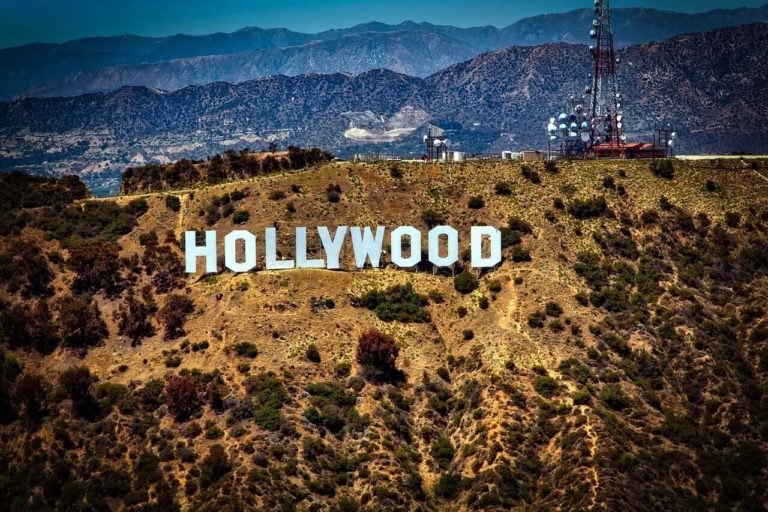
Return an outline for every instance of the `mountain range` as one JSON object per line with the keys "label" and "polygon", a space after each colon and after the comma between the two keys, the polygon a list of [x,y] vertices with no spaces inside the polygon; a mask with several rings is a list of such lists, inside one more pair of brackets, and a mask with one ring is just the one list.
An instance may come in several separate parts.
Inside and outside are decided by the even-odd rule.
{"label": "mountain range", "polygon": [[[310,72],[338,72],[359,73],[381,67],[414,76],[425,77],[452,64],[464,61],[483,52],[514,46],[534,46],[553,42],[584,43],[588,41],[587,30],[594,14],[591,9],[583,9],[565,13],[549,14],[524,19],[504,28],[490,26],[463,28],[408,21],[395,25],[374,22],[313,34],[298,33],[285,29],[245,28],[232,33],[220,33],[200,36],[178,35],[154,38],[129,35],[80,39],[60,44],[33,44],[0,50],[0,100],[23,96],[54,96],[113,90],[125,85],[143,85],[154,88],[171,89],[217,81],[237,82],[276,74],[297,75]],[[621,47],[666,39],[677,35],[768,20],[768,5],[760,8],[743,8],[688,14],[637,8],[614,10],[614,22],[617,46]]]}
{"label": "mountain range", "polygon": [[[421,136],[429,128],[449,135],[456,150],[474,153],[494,153],[503,149],[546,148],[544,129],[548,116],[556,114],[568,97],[581,94],[590,74],[589,54],[585,46],[557,43],[544,45],[513,47],[484,54],[422,79],[386,70],[375,70],[355,75],[338,73],[291,76],[279,75],[235,84],[218,82],[168,92],[144,87],[124,87],[110,93],[94,93],[74,97],[30,98],[0,104],[0,132],[4,140],[0,161],[2,169],[43,169],[57,174],[73,172],[86,176],[117,176],[126,165],[172,161],[182,157],[202,157],[229,149],[266,147],[267,142],[323,147],[343,156],[378,145],[379,150],[421,155]],[[629,140],[650,140],[655,125],[670,122],[681,132],[680,152],[689,153],[765,152],[768,131],[763,121],[768,115],[768,24],[752,24],[629,47],[620,51],[620,81]]]}

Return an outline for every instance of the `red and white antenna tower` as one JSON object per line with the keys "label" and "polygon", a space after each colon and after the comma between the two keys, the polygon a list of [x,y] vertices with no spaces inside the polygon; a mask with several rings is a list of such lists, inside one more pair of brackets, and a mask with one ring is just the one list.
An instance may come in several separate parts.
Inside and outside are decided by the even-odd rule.
{"label": "red and white antenna tower", "polygon": [[615,54],[612,28],[610,0],[595,0],[595,11],[596,17],[593,22],[593,27],[589,34],[596,43],[590,49],[593,59],[592,85],[591,89],[592,97],[590,125],[592,129],[592,144],[596,154],[603,157],[621,158],[624,154],[624,144],[626,140],[623,128],[623,115],[621,109],[621,97],[617,77],[617,65],[619,61]]}

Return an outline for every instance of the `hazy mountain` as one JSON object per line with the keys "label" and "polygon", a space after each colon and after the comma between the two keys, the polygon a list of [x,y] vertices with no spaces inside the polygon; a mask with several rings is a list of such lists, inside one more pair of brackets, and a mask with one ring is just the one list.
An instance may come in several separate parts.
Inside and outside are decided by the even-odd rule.
{"label": "hazy mountain", "polygon": [[[297,62],[286,69],[295,74],[319,70],[334,72],[375,69],[390,61],[392,69],[423,77],[435,71],[436,64],[430,59],[413,58],[407,65],[400,65],[398,55],[384,58],[375,50],[397,48],[398,53],[417,57],[429,53],[419,46],[425,43],[415,38],[404,41],[400,32],[422,32],[454,39],[451,44],[441,39],[441,62],[455,63],[482,52],[511,46],[536,45],[551,42],[586,43],[589,25],[593,14],[589,8],[566,13],[545,15],[524,19],[506,28],[486,27],[461,28],[408,21],[395,25],[373,22],[311,35],[280,29],[246,28],[232,33],[197,36],[179,35],[157,38],[130,36],[87,38],[60,44],[33,44],[0,50],[0,98],[40,94],[49,95],[74,94],[95,90],[112,90],[122,85],[143,85],[162,88],[167,83],[189,84],[228,80],[233,76],[240,80],[258,78],[281,66],[281,60],[292,58]],[[696,14],[685,14],[647,9],[616,9],[614,13],[618,45],[622,46],[664,39],[681,34],[768,20],[768,6],[756,9],[719,10]],[[313,52],[323,48],[314,45],[285,53],[260,50],[294,47],[324,41],[339,41],[339,45],[350,44],[350,49],[335,48],[332,53],[349,55],[350,59],[341,59],[336,66],[331,58],[321,67],[313,63]],[[195,58],[205,56],[242,54],[215,62],[216,71],[203,71],[194,69],[203,64]],[[381,34],[373,48],[359,47],[360,39],[347,37],[368,33]],[[176,72],[186,73],[188,81],[174,76]],[[177,59],[194,59],[184,63],[166,63]],[[385,42],[387,36],[394,37],[395,41]]]}
{"label": "hazy mountain", "polygon": [[177,89],[188,85],[209,83],[214,81],[241,82],[255,78],[278,74],[295,75],[312,72],[327,73],[339,72],[360,73],[379,67],[414,76],[426,76],[455,63],[475,56],[477,52],[470,46],[438,33],[398,31],[391,33],[366,32],[299,46],[173,60],[156,63],[113,67],[79,72],[57,81],[49,82],[31,88],[27,93],[32,96],[55,96],[114,90],[124,85],[144,85],[167,90]]}
{"label": "hazy mountain", "polygon": [[[173,161],[184,156],[199,157],[230,148],[265,147],[268,141],[322,147],[343,155],[378,144],[381,150],[418,155],[422,151],[420,137],[429,122],[448,131],[456,149],[476,153],[497,152],[501,149],[546,148],[544,129],[548,116],[555,114],[570,95],[581,93],[591,68],[587,47],[559,43],[532,47],[517,47],[491,52],[422,79],[382,69],[355,75],[345,74],[276,76],[235,84],[221,82],[166,92],[140,87],[126,87],[114,92],[55,98],[31,98],[0,104],[0,133],[5,141],[0,165],[5,169],[25,168],[98,174],[108,170],[117,172],[129,163]],[[681,133],[681,153],[765,152],[768,144],[768,129],[763,121],[768,114],[768,24],[755,24],[674,38],[661,43],[650,43],[621,50],[620,75],[627,129],[631,140],[650,140],[654,124],[673,122]]]}

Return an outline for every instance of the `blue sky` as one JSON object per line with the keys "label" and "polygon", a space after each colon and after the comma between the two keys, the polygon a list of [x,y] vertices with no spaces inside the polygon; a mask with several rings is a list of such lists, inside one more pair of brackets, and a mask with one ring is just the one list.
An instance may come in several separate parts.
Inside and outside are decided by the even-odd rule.
{"label": "blue sky", "polygon": [[[528,16],[591,6],[591,0],[556,0],[523,2],[492,0],[390,0],[386,1],[334,0],[220,0],[213,1],[181,0],[0,0],[0,48],[34,42],[60,42],[86,36],[130,34],[159,36],[178,33],[201,34],[222,31],[232,31],[245,26],[282,27],[304,32],[316,32],[332,28],[345,27],[372,20],[395,23],[408,19],[460,26],[491,25],[502,27]],[[758,6],[765,4],[768,0],[613,0],[614,7],[640,6],[688,12],[699,12],[721,7]]]}

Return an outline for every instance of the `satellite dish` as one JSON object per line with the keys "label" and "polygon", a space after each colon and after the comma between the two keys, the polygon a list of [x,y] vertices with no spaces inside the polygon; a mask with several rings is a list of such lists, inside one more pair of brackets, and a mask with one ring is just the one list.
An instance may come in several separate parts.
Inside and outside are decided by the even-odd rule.
{"label": "satellite dish", "polygon": [[554,124],[556,121],[554,117],[552,117],[549,119],[549,123],[551,124]]}
{"label": "satellite dish", "polygon": [[426,136],[425,134],[423,137],[423,142],[426,142],[428,138],[427,134]]}
{"label": "satellite dish", "polygon": [[594,39],[595,38],[597,37],[597,32],[595,30],[591,30],[590,33],[590,37]]}
{"label": "satellite dish", "polygon": [[582,142],[588,142],[590,137],[589,134],[590,133],[584,132],[581,133],[581,138]]}
{"label": "satellite dish", "polygon": [[617,117],[617,121],[620,122],[622,121],[623,117],[620,113]]}
{"label": "satellite dish", "polygon": [[451,141],[449,139],[445,139],[443,142],[443,145],[447,146],[450,145]]}
{"label": "satellite dish", "polygon": [[673,148],[675,144],[675,140],[669,140],[668,144],[670,148]]}
{"label": "satellite dish", "polygon": [[620,93],[616,93],[616,98],[617,100],[621,99],[621,95]]}
{"label": "satellite dish", "polygon": [[618,103],[617,102],[616,107],[619,108],[621,107],[621,103]]}
{"label": "satellite dish", "polygon": [[577,116],[575,114],[571,114],[569,117],[569,119],[571,122],[575,122],[577,120]]}
{"label": "satellite dish", "polygon": [[433,146],[436,147],[437,147],[441,146],[442,142],[441,140],[437,139],[436,138],[433,142]]}
{"label": "satellite dish", "polygon": [[578,124],[574,122],[570,124],[570,128],[573,132],[574,131],[578,130]]}
{"label": "satellite dish", "polygon": [[598,105],[603,106],[605,106],[606,102],[605,98],[601,96],[597,98],[597,101]]}
{"label": "satellite dish", "polygon": [[565,131],[566,129],[567,131],[567,125],[565,123],[561,123],[559,126],[559,130]]}
{"label": "satellite dish", "polygon": [[670,135],[670,137],[672,140],[676,140],[678,136],[676,132],[672,132]]}
{"label": "satellite dish", "polygon": [[627,140],[627,136],[625,135],[621,135],[621,140],[625,142]]}
{"label": "satellite dish", "polygon": [[618,129],[622,129],[623,125],[620,121],[618,124],[617,122],[617,127]]}
{"label": "satellite dish", "polygon": [[551,135],[550,138],[551,141],[554,141],[558,139],[559,138],[555,135]]}
{"label": "satellite dish", "polygon": [[558,117],[558,120],[561,122],[567,121],[568,117],[565,113],[561,113]]}
{"label": "satellite dish", "polygon": [[583,122],[581,125],[581,129],[584,130],[588,130],[589,126],[590,125],[586,122]]}
{"label": "satellite dish", "polygon": [[587,95],[591,94],[592,90],[591,87],[585,87],[584,92],[585,95]]}
{"label": "satellite dish", "polygon": [[594,19],[593,22],[593,27],[595,27],[595,28],[599,27],[600,23],[597,19]]}

